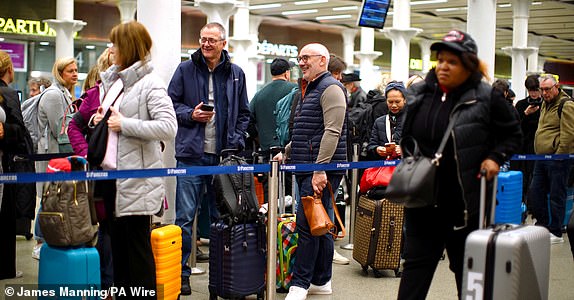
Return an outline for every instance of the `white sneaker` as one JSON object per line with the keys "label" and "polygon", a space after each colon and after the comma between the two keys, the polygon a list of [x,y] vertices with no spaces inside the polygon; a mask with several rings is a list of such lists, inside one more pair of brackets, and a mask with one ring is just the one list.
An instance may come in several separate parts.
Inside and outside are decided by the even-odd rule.
{"label": "white sneaker", "polygon": [[334,249],[333,259],[333,263],[342,265],[346,265],[350,263],[349,259],[345,257],[340,254],[335,250]]}
{"label": "white sneaker", "polygon": [[285,300],[305,300],[307,297],[307,293],[309,292],[305,289],[300,287],[295,286],[291,286],[289,289],[289,293],[288,294],[285,298]]}
{"label": "white sneaker", "polygon": [[565,242],[563,241],[565,240],[561,237],[559,237],[551,233],[550,234],[550,238],[551,244],[557,244]]}
{"label": "white sneaker", "polygon": [[34,245],[32,253],[32,258],[39,260],[40,258],[40,253],[42,245],[42,243]]}
{"label": "white sneaker", "polygon": [[308,290],[308,294],[323,295],[328,295],[332,294],[331,281],[330,279],[326,284],[319,286],[312,284],[310,284],[310,286]]}

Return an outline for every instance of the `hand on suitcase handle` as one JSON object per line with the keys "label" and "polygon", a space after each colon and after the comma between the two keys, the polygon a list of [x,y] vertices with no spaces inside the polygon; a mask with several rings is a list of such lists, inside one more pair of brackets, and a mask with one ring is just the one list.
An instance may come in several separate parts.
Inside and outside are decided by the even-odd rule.
{"label": "hand on suitcase handle", "polygon": [[481,170],[479,175],[478,177],[479,179],[481,175],[485,175],[487,180],[492,180],[499,173],[500,167],[497,162],[491,159],[485,159],[481,164],[480,170]]}

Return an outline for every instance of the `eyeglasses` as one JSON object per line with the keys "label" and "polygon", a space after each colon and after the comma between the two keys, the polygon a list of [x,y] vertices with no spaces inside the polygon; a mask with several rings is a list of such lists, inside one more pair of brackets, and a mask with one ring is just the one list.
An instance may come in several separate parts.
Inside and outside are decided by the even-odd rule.
{"label": "eyeglasses", "polygon": [[546,88],[542,88],[542,87],[538,89],[542,92],[547,92],[549,91],[557,85],[552,85],[552,86]]}
{"label": "eyeglasses", "polygon": [[201,44],[208,43],[209,45],[213,45],[217,43],[218,42],[222,41],[225,39],[221,39],[207,38],[203,37],[199,39],[199,43]]}
{"label": "eyeglasses", "polygon": [[297,57],[297,62],[299,62],[303,61],[305,64],[309,59],[311,57],[322,56],[321,54],[317,54],[315,55],[302,55]]}

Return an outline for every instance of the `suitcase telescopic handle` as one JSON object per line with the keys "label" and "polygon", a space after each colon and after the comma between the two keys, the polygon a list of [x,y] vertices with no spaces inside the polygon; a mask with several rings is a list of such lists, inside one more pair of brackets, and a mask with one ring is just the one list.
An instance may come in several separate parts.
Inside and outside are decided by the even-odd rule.
{"label": "suitcase telescopic handle", "polygon": [[491,199],[489,224],[487,224],[486,215],[487,206],[486,203],[487,186],[486,179],[486,170],[484,169],[480,171],[481,184],[480,187],[480,197],[479,220],[479,229],[483,229],[488,226],[494,223],[495,216],[496,202],[497,186],[497,182],[498,176],[496,175],[494,176],[493,181],[492,195]]}

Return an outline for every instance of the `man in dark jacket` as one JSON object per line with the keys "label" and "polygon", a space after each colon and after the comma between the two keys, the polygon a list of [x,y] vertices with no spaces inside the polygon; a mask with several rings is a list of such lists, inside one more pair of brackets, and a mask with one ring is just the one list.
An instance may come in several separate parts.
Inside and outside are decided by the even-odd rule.
{"label": "man in dark jacket", "polygon": [[[540,108],[543,102],[539,88],[539,75],[528,75],[525,81],[525,86],[528,92],[528,96],[524,99],[520,100],[516,103],[515,107],[520,119],[521,128],[523,133],[522,146],[518,153],[523,154],[534,154],[534,137],[537,129],[540,116]],[[527,193],[532,177],[534,166],[534,161],[528,160],[523,161],[511,161],[511,169],[515,170],[519,170],[523,172],[523,193],[524,201],[530,209],[527,197]]]}
{"label": "man in dark jacket", "polygon": [[[200,31],[200,49],[191,55],[191,59],[180,64],[176,70],[169,85],[168,92],[173,101],[178,123],[178,130],[175,141],[177,167],[212,166],[219,164],[219,156],[222,149],[236,149],[240,150],[244,148],[244,134],[249,122],[249,110],[244,71],[238,66],[231,63],[229,55],[224,48],[226,44],[226,31],[220,23],[208,23]],[[182,228],[182,295],[191,295],[191,289],[189,284],[190,268],[186,263],[191,253],[191,242],[192,225],[205,189],[211,217],[214,221],[218,216],[211,176],[177,177],[176,200],[176,224]]]}
{"label": "man in dark jacket", "polygon": [[361,88],[360,83],[361,79],[358,74],[352,73],[343,74],[341,81],[347,90],[350,97],[348,105],[349,110],[353,108],[359,104],[365,102],[367,98],[366,92]]}

